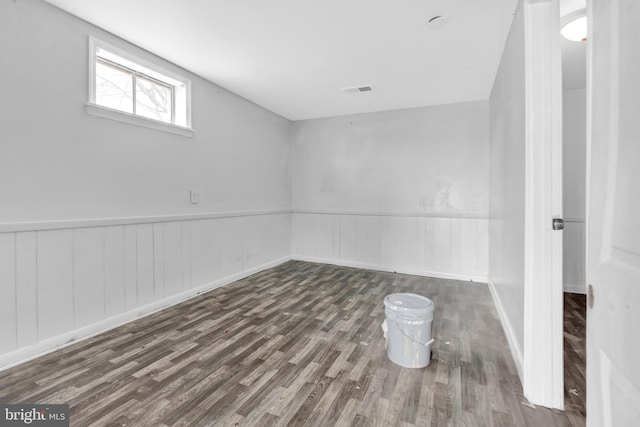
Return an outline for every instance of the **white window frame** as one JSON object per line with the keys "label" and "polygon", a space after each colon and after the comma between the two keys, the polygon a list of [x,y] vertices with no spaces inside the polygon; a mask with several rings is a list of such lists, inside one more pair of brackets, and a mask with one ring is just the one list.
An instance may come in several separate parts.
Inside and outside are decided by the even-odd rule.
{"label": "white window frame", "polygon": [[[85,106],[88,114],[95,116],[109,119],[189,137],[193,136],[194,130],[191,126],[191,81],[187,78],[115,46],[89,35],[88,88],[88,101]],[[179,125],[149,118],[96,104],[96,64],[98,47],[124,59],[138,67],[113,62],[115,66],[134,72],[134,76],[142,76],[157,82],[163,85],[172,87],[172,109],[171,113],[172,121],[175,121],[175,92],[171,82],[164,81],[163,77],[179,82],[184,85],[186,93],[186,115],[185,120],[186,126]],[[135,89],[134,91],[134,112],[135,110]]]}

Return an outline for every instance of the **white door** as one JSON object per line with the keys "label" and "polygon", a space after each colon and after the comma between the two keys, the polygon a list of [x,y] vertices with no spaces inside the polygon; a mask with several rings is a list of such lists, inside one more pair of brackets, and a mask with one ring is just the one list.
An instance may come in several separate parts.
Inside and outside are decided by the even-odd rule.
{"label": "white door", "polygon": [[587,327],[587,425],[595,427],[640,426],[640,44],[640,0],[591,0],[589,6],[590,39],[589,80],[589,165],[590,169],[587,222],[587,267],[588,295]]}

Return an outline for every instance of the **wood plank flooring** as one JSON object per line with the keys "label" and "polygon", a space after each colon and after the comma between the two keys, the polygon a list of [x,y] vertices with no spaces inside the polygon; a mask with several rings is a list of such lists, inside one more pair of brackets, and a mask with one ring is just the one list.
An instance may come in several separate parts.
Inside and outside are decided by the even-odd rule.
{"label": "wood plank flooring", "polygon": [[[133,426],[334,426],[571,426],[567,413],[529,406],[523,399],[520,383],[487,286],[483,284],[427,278],[292,261],[118,328],[0,373],[0,403],[69,403],[72,426],[108,425]],[[436,308],[433,329],[435,340],[431,364],[425,369],[404,369],[388,361],[380,326],[384,318],[383,297],[393,292],[415,292],[433,299]]]}
{"label": "wood plank flooring", "polygon": [[586,413],[586,294],[564,293],[564,368],[565,408],[574,426],[584,426]]}

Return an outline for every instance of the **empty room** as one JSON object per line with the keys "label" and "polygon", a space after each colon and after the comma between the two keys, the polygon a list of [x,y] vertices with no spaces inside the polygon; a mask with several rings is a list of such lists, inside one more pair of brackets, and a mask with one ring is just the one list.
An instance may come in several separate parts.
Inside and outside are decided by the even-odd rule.
{"label": "empty room", "polygon": [[637,48],[640,6],[635,0],[486,0],[330,1],[4,0],[0,2],[0,80],[5,82],[0,99],[0,426],[634,426],[640,415],[640,232],[637,221],[640,150],[640,52]]}

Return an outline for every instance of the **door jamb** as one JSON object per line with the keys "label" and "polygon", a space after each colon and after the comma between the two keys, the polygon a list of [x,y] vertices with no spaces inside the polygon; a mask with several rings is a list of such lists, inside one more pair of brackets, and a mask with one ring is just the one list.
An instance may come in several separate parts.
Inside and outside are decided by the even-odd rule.
{"label": "door jamb", "polygon": [[525,397],[535,404],[564,410],[563,321],[562,254],[562,233],[551,229],[552,217],[562,214],[562,170],[556,163],[562,161],[562,91],[560,47],[560,21],[558,0],[525,0],[524,7],[525,29],[525,197],[525,240],[523,390]]}

